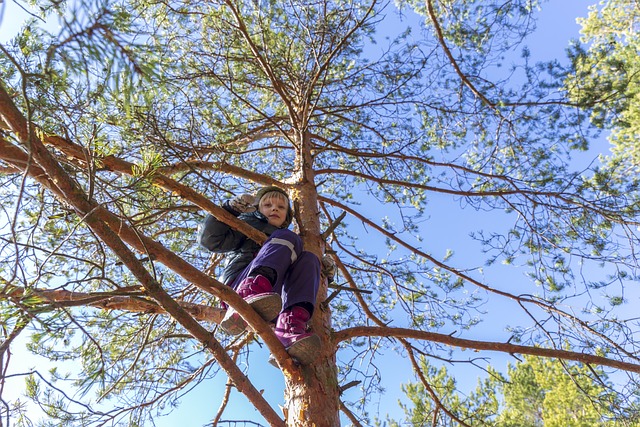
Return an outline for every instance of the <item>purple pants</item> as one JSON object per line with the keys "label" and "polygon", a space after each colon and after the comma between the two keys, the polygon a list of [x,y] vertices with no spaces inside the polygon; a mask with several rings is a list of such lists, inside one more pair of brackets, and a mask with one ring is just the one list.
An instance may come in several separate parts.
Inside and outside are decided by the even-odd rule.
{"label": "purple pants", "polygon": [[253,260],[235,279],[231,285],[234,289],[244,280],[253,269],[263,266],[273,268],[277,273],[277,279],[272,291],[279,293],[283,300],[283,310],[295,304],[302,303],[309,303],[315,306],[320,276],[320,262],[317,256],[311,252],[303,251],[302,241],[297,234],[287,229],[280,229],[273,232],[261,248]]}

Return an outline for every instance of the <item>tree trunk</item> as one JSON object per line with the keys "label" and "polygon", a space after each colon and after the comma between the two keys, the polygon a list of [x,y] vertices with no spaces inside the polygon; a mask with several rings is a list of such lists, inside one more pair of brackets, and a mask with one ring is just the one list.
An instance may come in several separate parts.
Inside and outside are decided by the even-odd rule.
{"label": "tree trunk", "polygon": [[[336,349],[331,334],[331,313],[329,308],[321,304],[327,297],[328,285],[326,280],[321,280],[317,298],[316,307],[311,323],[312,330],[321,337],[322,348],[318,358],[312,365],[304,366],[299,369],[285,372],[285,419],[288,426],[323,427],[340,427],[339,407],[340,409],[339,388],[337,381]],[[306,251],[314,252],[320,259],[325,252],[325,243],[320,228],[317,191],[314,181],[313,160],[309,135],[301,131],[298,139],[300,148],[297,154],[292,196],[301,237]]]}
{"label": "tree trunk", "polygon": [[300,369],[299,376],[291,376],[285,375],[285,418],[287,426],[306,427],[335,427],[340,426],[339,411],[339,388],[337,382],[337,371],[334,357],[329,356],[321,359],[312,365]]}

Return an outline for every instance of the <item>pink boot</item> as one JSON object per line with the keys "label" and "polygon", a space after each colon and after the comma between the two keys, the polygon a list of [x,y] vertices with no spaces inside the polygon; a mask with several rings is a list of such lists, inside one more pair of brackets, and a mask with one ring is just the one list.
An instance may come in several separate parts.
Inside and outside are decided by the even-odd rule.
{"label": "pink boot", "polygon": [[[279,294],[272,292],[272,286],[268,279],[260,275],[253,277],[248,277],[241,282],[235,291],[266,321],[271,321],[277,316],[282,307],[282,301]],[[241,333],[246,329],[247,325],[246,321],[233,309],[229,307],[225,316],[220,325],[224,331],[231,335],[237,335]]]}
{"label": "pink boot", "polygon": [[280,314],[277,320],[275,331],[276,335],[291,357],[295,359],[303,365],[311,363],[317,356],[321,346],[320,339],[317,335],[306,331],[307,323],[310,318],[310,313],[305,309],[299,306],[294,306],[287,309]]}

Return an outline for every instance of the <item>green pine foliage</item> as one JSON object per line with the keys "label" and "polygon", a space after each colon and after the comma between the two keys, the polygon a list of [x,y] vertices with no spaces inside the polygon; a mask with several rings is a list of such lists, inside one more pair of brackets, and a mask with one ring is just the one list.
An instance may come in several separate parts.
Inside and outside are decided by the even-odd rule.
{"label": "green pine foliage", "polygon": [[577,44],[570,50],[575,70],[566,80],[566,87],[572,99],[580,105],[591,109],[591,122],[610,132],[609,139],[613,145],[611,163],[621,173],[637,173],[640,162],[640,153],[637,142],[640,135],[640,120],[639,87],[637,76],[640,71],[640,60],[638,59],[639,27],[640,10],[634,1],[624,0],[607,0],[591,6],[588,16],[577,19],[582,27],[581,44]]}
{"label": "green pine foliage", "polygon": [[[638,412],[640,405],[637,393],[632,400],[625,400],[617,393],[608,374],[602,370],[582,364],[568,363],[555,359],[526,356],[521,360],[508,366],[506,374],[501,373],[492,367],[488,367],[486,376],[478,382],[476,388],[469,392],[460,391],[457,382],[444,367],[437,368],[423,357],[419,362],[427,384],[420,382],[405,384],[403,390],[409,402],[401,404],[407,416],[407,421],[413,426],[442,426],[543,427],[640,427]],[[390,426],[407,425],[396,421],[389,421]]]}

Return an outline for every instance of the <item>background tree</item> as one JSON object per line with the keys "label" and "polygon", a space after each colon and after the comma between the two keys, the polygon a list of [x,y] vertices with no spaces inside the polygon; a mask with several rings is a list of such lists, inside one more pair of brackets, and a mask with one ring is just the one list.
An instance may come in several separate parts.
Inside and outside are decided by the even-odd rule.
{"label": "background tree", "polygon": [[610,131],[609,139],[612,144],[612,152],[611,161],[625,174],[629,172],[636,173],[640,158],[640,152],[638,148],[640,108],[638,101],[639,88],[637,75],[640,71],[640,63],[638,56],[640,21],[640,7],[635,1],[625,0],[607,0],[591,7],[589,15],[578,20],[582,27],[582,43],[572,47],[571,56],[575,72],[571,74],[567,80],[567,85],[571,98],[579,104],[592,110],[591,119],[594,125]]}
{"label": "background tree", "polygon": [[420,364],[431,389],[437,391],[443,406],[436,406],[430,396],[431,392],[421,383],[407,383],[403,388],[412,405],[402,405],[413,426],[457,426],[466,424],[476,426],[525,427],[550,426],[639,426],[637,397],[633,402],[620,401],[613,382],[601,370],[574,363],[567,363],[554,359],[525,356],[523,360],[509,366],[506,376],[489,367],[488,374],[471,393],[465,394],[457,389],[455,380],[444,367],[437,369],[421,357]]}
{"label": "background tree", "polygon": [[[165,2],[124,0],[74,3],[38,1],[42,17],[62,16],[61,33],[51,35],[34,18],[12,42],[2,46],[0,104],[2,181],[1,280],[4,370],[13,339],[29,327],[32,351],[55,361],[77,360],[77,379],[66,381],[65,372],[36,370],[28,379],[28,394],[53,419],[68,424],[145,424],[193,385],[222,371],[270,425],[337,426],[340,410],[354,424],[370,424],[365,403],[379,387],[378,355],[395,350],[421,375],[417,356],[481,366],[484,362],[452,348],[553,357],[630,373],[619,393],[633,393],[639,365],[636,314],[626,309],[625,298],[637,276],[637,182],[593,163],[574,166],[571,155],[589,147],[588,111],[577,109],[561,87],[570,72],[556,64],[532,65],[525,47],[519,59],[508,54],[519,48],[534,25],[534,1],[434,1],[405,3],[423,16],[380,50],[375,30],[395,17],[393,7],[373,1],[264,2],[256,1]],[[219,260],[194,246],[196,226],[207,211],[259,242],[265,238],[216,206],[231,195],[274,184],[287,189],[296,208],[295,222],[308,251],[333,255],[339,266],[338,284],[321,286],[313,327],[323,341],[323,351],[312,366],[296,367],[270,329],[237,295],[215,280]],[[454,256],[470,242],[440,244],[446,235],[429,228],[445,198],[475,211],[474,220],[492,218],[472,235],[487,258],[486,264]],[[275,390],[259,391],[250,380],[258,368],[241,369],[247,350],[265,344],[281,368],[285,383],[283,416],[267,399]],[[218,299],[225,301],[244,316],[255,331],[235,341],[216,329]],[[501,263],[524,267],[530,280],[503,278]],[[341,396],[349,385],[360,382],[362,398],[351,403]],[[16,402],[3,401],[4,418],[17,417]],[[492,340],[481,334],[482,321],[491,322]],[[464,224],[450,220],[451,231]]]}

